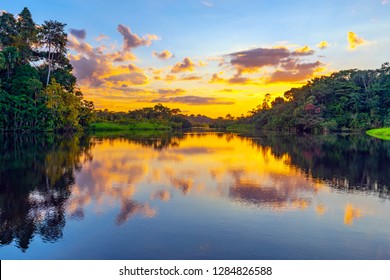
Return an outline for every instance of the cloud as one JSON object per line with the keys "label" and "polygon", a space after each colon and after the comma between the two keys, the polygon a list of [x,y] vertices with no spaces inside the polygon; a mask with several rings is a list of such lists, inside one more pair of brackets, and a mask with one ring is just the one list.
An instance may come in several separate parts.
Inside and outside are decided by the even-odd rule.
{"label": "cloud", "polygon": [[207,6],[208,7],[213,7],[213,4],[211,2],[207,1],[203,1],[203,5]]}
{"label": "cloud", "polygon": [[202,77],[194,75],[190,75],[188,76],[182,76],[180,79],[180,80],[185,81],[201,80],[202,78]]}
{"label": "cloud", "polygon": [[228,55],[231,59],[230,63],[240,71],[245,71],[249,72],[254,71],[266,66],[276,66],[280,63],[282,59],[289,57],[292,53],[285,47],[278,47],[274,48],[259,48],[238,52],[232,53]]}
{"label": "cloud", "polygon": [[69,32],[71,33],[69,34],[71,34],[77,38],[82,40],[86,38],[86,31],[83,29],[75,29],[71,28]]}
{"label": "cloud", "polygon": [[109,38],[109,37],[103,34],[100,34],[99,36],[94,39],[99,42],[100,41],[104,40],[108,40]]}
{"label": "cloud", "polygon": [[173,55],[170,51],[166,50],[163,50],[163,51],[159,53],[155,51],[152,52],[153,56],[159,58],[157,59],[166,60],[173,57]]}
{"label": "cloud", "polygon": [[150,46],[153,40],[157,40],[159,39],[157,35],[152,34],[148,34],[141,38],[136,34],[132,33],[129,27],[120,24],[119,26],[118,24],[117,30],[122,34],[124,41],[123,46],[123,50],[128,51],[134,48],[141,46]]}
{"label": "cloud", "polygon": [[232,105],[236,103],[234,101],[228,100],[220,99],[212,97],[203,97],[190,95],[188,96],[169,97],[165,97],[157,99],[152,100],[151,102],[161,102],[159,103],[166,102],[179,103],[193,105]]}
{"label": "cloud", "polygon": [[190,72],[194,70],[195,69],[195,65],[194,62],[192,62],[190,58],[186,57],[185,57],[181,63],[180,62],[175,65],[174,66],[171,71],[172,73],[176,73],[188,71]]}
{"label": "cloud", "polygon": [[256,84],[256,82],[252,79],[245,77],[242,76],[242,72],[238,71],[233,77],[226,79],[220,76],[221,73],[222,75],[222,72],[218,74],[213,74],[212,78],[209,81],[209,83],[213,83],[234,84],[243,84],[241,85],[248,84]]}
{"label": "cloud", "polygon": [[390,1],[390,0],[382,0],[382,4],[385,5],[389,3]]}
{"label": "cloud", "polygon": [[105,55],[110,59],[114,61],[112,62],[125,62],[131,60],[136,60],[136,56],[132,53],[128,52],[118,51],[119,52],[115,52]]}
{"label": "cloud", "polygon": [[168,74],[164,77],[164,81],[168,81],[169,82],[178,80],[176,79],[178,78],[174,75]]}
{"label": "cloud", "polygon": [[318,48],[323,49],[327,48],[329,45],[327,41],[321,41],[321,42],[317,44],[317,46]]}
{"label": "cloud", "polygon": [[158,93],[164,95],[179,95],[187,91],[183,90],[185,89],[175,88],[177,89],[158,89]]}
{"label": "cloud", "polygon": [[264,48],[259,48],[238,52],[232,53],[228,55],[232,58],[230,62],[236,69],[242,72],[252,72],[266,66],[276,66],[280,64],[284,59],[291,57],[298,57],[311,55],[315,52],[308,47],[306,45],[305,47],[297,49],[292,53],[288,48],[284,47]]}
{"label": "cloud", "polygon": [[[130,71],[142,72],[143,70],[132,64],[127,65],[129,66],[121,66],[119,67],[114,65],[115,62],[124,62],[136,59],[135,55],[129,52],[121,51],[116,51],[109,53],[104,53],[105,47],[103,46],[94,48],[87,43],[78,40],[72,33],[68,38],[67,46],[74,54],[70,54],[69,57],[71,63],[74,68],[74,73],[78,80],[78,82],[85,86],[89,86],[96,87],[100,86],[106,82],[106,78],[113,75],[117,75],[125,72],[126,73]],[[139,84],[142,79],[140,75],[133,75],[130,80],[134,84]],[[147,80],[144,77],[143,80]]]}
{"label": "cloud", "polygon": [[111,89],[112,89],[124,92],[133,93],[137,92],[139,93],[143,93],[146,92],[142,89],[138,88],[130,88],[128,85],[124,84],[123,84],[119,87],[111,87]]}
{"label": "cloud", "polygon": [[[264,83],[275,82],[300,82],[312,78],[315,73],[323,69],[323,65],[320,61],[310,62],[305,61],[316,52],[309,47],[305,46],[292,50],[284,46],[278,46],[270,48],[258,48],[232,53],[224,56],[230,58],[230,64],[238,72],[229,78],[224,78],[219,75],[223,73],[213,75],[209,82],[214,83],[239,84],[244,85]],[[262,76],[256,78],[252,76],[261,70]],[[251,73],[250,77],[243,76],[246,73]],[[265,78],[267,74],[270,78]]]}
{"label": "cloud", "polygon": [[127,66],[130,71],[133,72],[143,72],[143,70],[135,65],[134,64],[130,64]]}
{"label": "cloud", "polygon": [[90,84],[88,85],[95,86],[100,86],[105,82],[98,77],[105,74],[107,70],[104,61],[102,65],[98,60],[91,59],[84,57],[79,58],[81,59],[76,60],[70,59],[71,64],[74,68],[74,73],[77,78],[79,82],[86,82]]}
{"label": "cloud", "polygon": [[213,75],[210,81],[208,82],[213,83],[226,83],[226,79],[223,78],[218,75],[223,73],[218,73],[220,74],[213,74]]}
{"label": "cloud", "polygon": [[133,73],[126,73],[115,75],[110,76],[105,78],[105,80],[111,82],[116,83],[121,82],[125,82],[132,85],[144,85],[148,83],[148,76],[144,75],[146,74],[135,72],[131,72]]}
{"label": "cloud", "polygon": [[307,80],[313,77],[315,72],[319,72],[322,68],[323,64],[319,61],[311,63],[297,63],[297,61],[290,61],[282,66],[281,70],[276,70],[272,75],[268,82],[272,83],[283,82],[298,82]]}
{"label": "cloud", "polygon": [[349,49],[355,50],[359,45],[361,45],[365,43],[365,40],[363,38],[359,38],[356,34],[356,33],[350,31],[349,33],[348,31],[348,37]]}
{"label": "cloud", "polygon": [[304,46],[304,47],[296,49],[292,54],[295,55],[312,55],[314,54],[314,50],[310,49],[308,46]]}

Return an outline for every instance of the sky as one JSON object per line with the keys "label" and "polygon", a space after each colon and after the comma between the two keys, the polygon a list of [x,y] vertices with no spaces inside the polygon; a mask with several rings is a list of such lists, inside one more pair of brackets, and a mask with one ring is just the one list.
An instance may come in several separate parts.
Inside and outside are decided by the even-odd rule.
{"label": "sky", "polygon": [[303,86],[310,79],[344,69],[375,69],[390,60],[390,0],[339,0],[317,1],[245,0],[131,0],[124,1],[80,0],[0,0],[0,10],[18,15],[24,7],[28,7],[36,23],[41,25],[44,20],[56,20],[67,24],[68,42],[68,53],[78,84],[86,99],[93,101],[97,109],[108,109],[114,111],[125,111],[162,104],[171,108],[180,108],[183,114],[200,114],[215,117],[228,115],[239,116],[244,115],[261,103],[267,93],[273,97],[282,96],[289,88]]}

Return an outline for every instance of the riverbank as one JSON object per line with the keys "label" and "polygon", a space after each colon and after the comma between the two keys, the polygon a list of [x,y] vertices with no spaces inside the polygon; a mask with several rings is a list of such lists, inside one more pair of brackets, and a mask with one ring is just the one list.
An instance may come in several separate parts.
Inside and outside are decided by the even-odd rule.
{"label": "riverbank", "polygon": [[142,121],[140,122],[135,122],[126,124],[112,123],[106,122],[94,123],[90,125],[89,130],[92,131],[118,131],[139,130],[169,130],[172,128],[169,126],[157,123],[147,122]]}
{"label": "riverbank", "polygon": [[390,140],[390,128],[380,128],[378,129],[373,129],[366,131],[366,134],[371,136],[374,137],[385,140]]}

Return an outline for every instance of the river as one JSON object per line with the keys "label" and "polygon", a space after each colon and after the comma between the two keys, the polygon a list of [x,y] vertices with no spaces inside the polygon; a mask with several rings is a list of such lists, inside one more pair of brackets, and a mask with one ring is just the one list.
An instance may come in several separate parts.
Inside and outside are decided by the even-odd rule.
{"label": "river", "polygon": [[173,133],[149,132],[112,135],[82,135],[66,136],[44,135],[9,135],[0,137],[0,259],[269,259],[390,259],[390,143],[363,135],[240,135],[232,133],[204,132]]}

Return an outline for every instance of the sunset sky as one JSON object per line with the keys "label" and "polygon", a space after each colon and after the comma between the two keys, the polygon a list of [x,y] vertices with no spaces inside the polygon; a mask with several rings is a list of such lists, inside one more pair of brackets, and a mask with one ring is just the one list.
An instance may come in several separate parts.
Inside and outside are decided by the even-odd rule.
{"label": "sunset sky", "polygon": [[280,96],[291,87],[299,87],[311,78],[338,70],[354,68],[365,69],[379,68],[381,64],[390,60],[390,0],[317,1],[241,0],[134,0],[130,1],[72,0],[45,1],[41,0],[1,0],[0,9],[15,14],[20,13],[24,7],[28,7],[36,23],[41,24],[45,20],[53,19],[67,24],[69,56],[80,87],[86,99],[93,100],[96,108],[122,111],[151,106],[161,103],[172,108],[180,108],[184,114],[203,114],[214,117],[230,114],[237,116],[244,115],[260,103],[267,92],[274,97]]}

